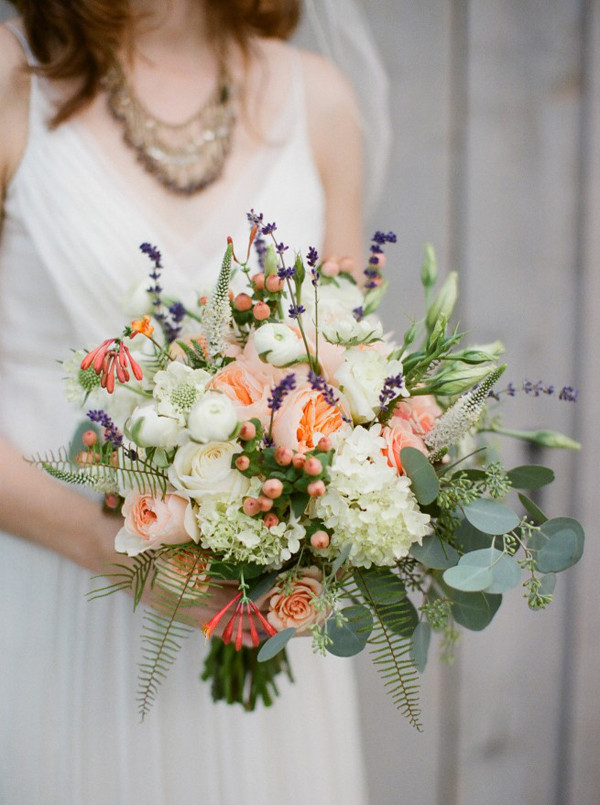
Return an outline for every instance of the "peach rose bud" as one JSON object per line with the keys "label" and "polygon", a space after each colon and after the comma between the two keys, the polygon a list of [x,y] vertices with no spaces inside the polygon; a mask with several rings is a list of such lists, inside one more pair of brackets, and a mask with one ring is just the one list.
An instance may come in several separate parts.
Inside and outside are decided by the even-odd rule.
{"label": "peach rose bud", "polygon": [[243,509],[244,513],[250,516],[254,516],[256,514],[260,511],[260,504],[258,499],[249,497],[244,500],[243,505]]}
{"label": "peach rose bud", "polygon": [[253,314],[254,318],[258,321],[263,321],[269,318],[271,313],[269,306],[263,302],[259,302],[254,305]]}
{"label": "peach rose bud", "polygon": [[257,290],[263,290],[265,285],[265,276],[262,272],[256,274],[252,276],[251,280]]}
{"label": "peach rose bud", "polygon": [[248,294],[244,293],[240,293],[235,296],[233,301],[233,305],[236,310],[242,312],[249,311],[252,307],[252,299]]}
{"label": "peach rose bud", "polygon": [[247,470],[250,465],[250,460],[248,456],[242,455],[237,457],[235,461],[235,465],[239,471],[243,471]]}
{"label": "peach rose bud", "polygon": [[311,476],[316,476],[320,475],[323,469],[321,461],[315,457],[309,457],[304,464],[304,472]]}
{"label": "peach rose bud", "polygon": [[267,277],[265,281],[265,285],[268,291],[272,293],[276,293],[281,291],[284,286],[284,281],[279,278],[277,274],[272,274]]}
{"label": "peach rose bud", "polygon": [[307,489],[308,494],[312,497],[320,497],[325,494],[326,488],[325,483],[321,480],[311,482],[308,486]]}
{"label": "peach rose bud", "polygon": [[90,447],[94,445],[98,441],[98,437],[95,431],[91,430],[86,430],[82,436],[82,441],[85,446]]}
{"label": "peach rose bud", "polygon": [[290,448],[284,447],[278,447],[275,452],[274,456],[275,462],[281,466],[289,466],[290,463],[292,463],[293,456],[293,452]]}
{"label": "peach rose bud", "polygon": [[279,519],[275,513],[269,512],[264,516],[263,521],[267,528],[271,528],[279,524]]}
{"label": "peach rose bud", "polygon": [[317,445],[318,449],[324,452],[329,452],[332,448],[332,440],[328,437],[322,437],[319,441]]}
{"label": "peach rose bud", "polygon": [[322,264],[321,269],[322,274],[327,277],[334,277],[339,274],[340,270],[338,263],[331,259],[328,259]]}
{"label": "peach rose bud", "polygon": [[328,547],[330,542],[330,538],[328,533],[323,530],[318,530],[311,535],[310,542],[312,547],[317,550],[322,550]]}
{"label": "peach rose bud", "polygon": [[271,499],[276,499],[280,497],[282,493],[283,489],[283,485],[281,481],[282,480],[270,478],[263,485],[262,489],[265,496]]}
{"label": "peach rose bud", "polygon": [[262,495],[257,498],[260,507],[260,511],[264,512],[268,512],[272,508],[273,504],[273,500]]}
{"label": "peach rose bud", "polygon": [[256,437],[256,426],[250,421],[245,421],[242,425],[240,431],[240,438],[244,441],[250,441]]}

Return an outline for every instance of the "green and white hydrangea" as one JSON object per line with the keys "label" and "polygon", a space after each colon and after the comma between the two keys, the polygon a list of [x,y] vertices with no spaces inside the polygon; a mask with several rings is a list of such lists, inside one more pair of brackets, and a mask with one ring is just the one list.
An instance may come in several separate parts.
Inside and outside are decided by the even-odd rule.
{"label": "green and white hydrangea", "polygon": [[380,437],[381,425],[375,425],[369,429],[359,426],[339,439],[330,471],[331,481],[325,494],[314,502],[313,515],[321,519],[332,535],[330,549],[335,556],[347,542],[351,544],[350,561],[356,567],[391,566],[408,554],[413,543],[420,542],[429,532],[430,516],[421,512],[407,477],[398,475],[395,469],[389,466],[386,458],[382,452],[386,442]]}

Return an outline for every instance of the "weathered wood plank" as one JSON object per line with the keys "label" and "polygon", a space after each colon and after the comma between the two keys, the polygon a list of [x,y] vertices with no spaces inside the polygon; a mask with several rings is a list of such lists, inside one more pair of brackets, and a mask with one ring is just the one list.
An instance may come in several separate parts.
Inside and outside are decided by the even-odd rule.
{"label": "weathered wood plank", "polygon": [[[574,381],[569,372],[573,348],[574,283],[573,270],[579,89],[577,81],[578,59],[578,3],[553,0],[542,6],[532,0],[499,3],[485,0],[470,4],[469,202],[468,211],[466,287],[466,324],[485,342],[501,335],[506,344],[512,381],[544,379],[557,385]],[[462,648],[461,766],[458,802],[462,804],[518,802],[539,805],[553,801],[559,722],[558,697],[560,688],[564,579],[559,579],[555,601],[548,613],[528,613],[518,590],[508,594],[494,625],[482,635],[469,635]],[[520,396],[505,405],[506,424],[525,427],[543,422],[560,429],[570,429],[573,411],[557,401]],[[563,513],[568,501],[569,483],[561,483],[547,497],[549,511]],[[568,480],[569,458],[544,455]]]}

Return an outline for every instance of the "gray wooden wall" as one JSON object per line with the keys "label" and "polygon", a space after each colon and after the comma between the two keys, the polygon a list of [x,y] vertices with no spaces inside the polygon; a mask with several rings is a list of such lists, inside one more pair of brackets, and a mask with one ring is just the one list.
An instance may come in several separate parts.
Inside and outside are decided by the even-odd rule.
{"label": "gray wooden wall", "polygon": [[[463,637],[453,667],[431,662],[423,681],[424,734],[415,733],[392,709],[366,656],[357,659],[372,805],[596,805],[600,800],[600,608],[593,575],[600,566],[600,548],[593,514],[600,454],[594,404],[600,397],[597,346],[599,341],[600,259],[600,0],[363,0],[392,81],[394,148],[385,197],[372,221],[379,228],[393,228],[400,237],[389,263],[394,282],[383,313],[388,325],[402,328],[420,301],[418,274],[424,242],[434,242],[442,270],[459,269],[462,292],[461,321],[479,342],[504,339],[513,382],[528,379],[579,386],[582,395],[577,406],[546,399],[516,398],[506,406],[505,420],[516,427],[532,427],[542,422],[583,439],[586,448],[579,456],[548,454],[529,456],[511,445],[513,459],[549,460],[561,476],[543,502],[550,514],[571,513],[585,522],[588,538],[584,563],[559,577],[554,603],[546,613],[530,613],[517,589],[509,594],[492,626],[483,633]],[[0,17],[8,6],[0,0]]]}

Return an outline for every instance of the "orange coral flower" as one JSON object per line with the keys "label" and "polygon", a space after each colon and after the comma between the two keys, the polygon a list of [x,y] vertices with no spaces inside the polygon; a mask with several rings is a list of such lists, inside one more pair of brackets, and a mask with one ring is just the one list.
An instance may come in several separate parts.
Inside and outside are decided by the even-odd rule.
{"label": "orange coral flower", "polygon": [[154,331],[154,327],[150,322],[150,315],[145,315],[141,320],[135,320],[131,322],[131,328],[133,332],[131,337],[133,338],[135,334],[140,333],[145,336],[150,337]]}

